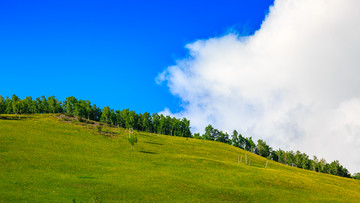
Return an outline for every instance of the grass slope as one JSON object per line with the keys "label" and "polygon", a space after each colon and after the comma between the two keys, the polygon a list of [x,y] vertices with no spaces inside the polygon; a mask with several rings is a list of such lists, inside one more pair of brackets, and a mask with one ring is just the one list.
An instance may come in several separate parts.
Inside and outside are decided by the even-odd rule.
{"label": "grass slope", "polygon": [[[124,128],[102,127],[108,133],[98,133],[94,126],[70,122],[66,122],[51,115],[34,115],[17,117],[13,115],[2,115],[0,121],[0,202],[17,202],[21,201],[38,202],[70,202],[74,200],[79,202],[146,201],[202,201],[206,202],[223,201],[246,201],[271,202],[288,201],[292,202],[327,201],[338,201],[355,202],[360,200],[360,181],[294,168],[270,161],[267,169],[264,169],[266,159],[232,146],[216,142],[167,136],[141,132],[136,132],[139,141],[131,152],[127,139],[128,133]],[[251,166],[238,162],[238,155],[242,155],[244,160],[245,153],[251,162]]]}

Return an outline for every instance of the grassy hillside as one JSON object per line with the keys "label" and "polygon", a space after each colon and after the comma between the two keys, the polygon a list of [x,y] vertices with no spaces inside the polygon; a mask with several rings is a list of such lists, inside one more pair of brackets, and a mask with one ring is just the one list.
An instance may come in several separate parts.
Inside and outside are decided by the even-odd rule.
{"label": "grassy hillside", "polygon": [[[355,202],[360,200],[360,181],[290,167],[269,160],[267,169],[264,168],[266,159],[229,145],[216,142],[136,132],[139,141],[134,147],[134,151],[130,151],[130,145],[127,140],[128,132],[124,129],[107,126],[103,126],[103,132],[99,133],[93,124],[87,124],[74,121],[65,121],[51,115],[32,115],[28,116],[0,115],[0,202],[17,202],[21,201],[38,202],[70,202],[74,199],[78,202],[108,202],[137,200],[142,201],[252,201],[269,202],[288,201],[292,202],[317,201],[338,201]],[[245,165],[244,159],[246,153],[251,165]],[[238,155],[242,156],[242,163],[238,163]]]}

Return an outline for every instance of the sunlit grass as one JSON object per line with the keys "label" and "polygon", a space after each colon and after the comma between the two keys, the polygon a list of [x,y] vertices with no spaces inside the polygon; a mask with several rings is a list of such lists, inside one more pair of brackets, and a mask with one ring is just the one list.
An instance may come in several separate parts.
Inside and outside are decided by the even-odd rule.
{"label": "sunlit grass", "polygon": [[[299,202],[337,201],[356,202],[360,200],[360,181],[300,169],[269,161],[267,169],[265,169],[266,159],[247,152],[235,147],[221,143],[187,138],[166,136],[134,131],[139,140],[132,152],[127,138],[129,133],[126,129],[107,126],[102,126],[102,132],[98,132],[95,126],[79,122],[66,121],[56,118],[51,115],[36,115],[26,116],[2,115],[9,119],[0,119],[0,202],[16,202],[20,201],[39,202],[70,202],[74,199],[78,202],[89,202],[98,201],[108,202],[137,200],[142,201],[202,201],[206,202],[221,201],[245,201],[276,202],[280,201]],[[246,153],[250,166],[244,163]],[[242,162],[238,164],[238,156],[242,157]]]}

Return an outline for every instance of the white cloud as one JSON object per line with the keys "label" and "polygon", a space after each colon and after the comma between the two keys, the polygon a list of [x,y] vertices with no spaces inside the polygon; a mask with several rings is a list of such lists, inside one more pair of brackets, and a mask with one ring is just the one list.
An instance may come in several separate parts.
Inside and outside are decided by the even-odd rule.
{"label": "white cloud", "polygon": [[166,81],[172,94],[179,96],[184,103],[184,111],[175,114],[190,119],[194,130],[202,131],[207,124],[212,123],[216,128],[228,131],[238,129],[246,136],[252,136],[256,139],[264,139],[275,148],[299,150],[331,161],[337,159],[352,172],[360,171],[360,107],[360,1],[356,0],[276,0],[260,29],[252,36],[242,37],[232,34],[210,39],[197,41],[186,46],[189,51],[189,57],[177,61],[176,65],[169,67],[157,77],[159,81]]}

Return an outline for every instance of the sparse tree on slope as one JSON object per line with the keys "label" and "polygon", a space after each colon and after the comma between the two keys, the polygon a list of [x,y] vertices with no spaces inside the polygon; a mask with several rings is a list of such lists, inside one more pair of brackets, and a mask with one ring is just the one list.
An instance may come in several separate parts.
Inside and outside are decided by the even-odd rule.
{"label": "sparse tree on slope", "polygon": [[129,136],[128,140],[131,145],[131,150],[133,150],[133,146],[135,145],[135,142],[136,144],[138,140],[136,135],[132,133],[129,135]]}

